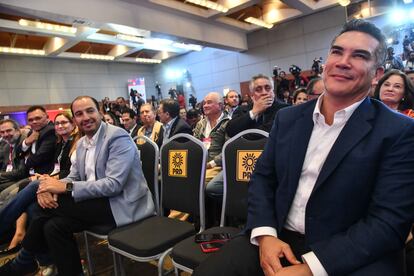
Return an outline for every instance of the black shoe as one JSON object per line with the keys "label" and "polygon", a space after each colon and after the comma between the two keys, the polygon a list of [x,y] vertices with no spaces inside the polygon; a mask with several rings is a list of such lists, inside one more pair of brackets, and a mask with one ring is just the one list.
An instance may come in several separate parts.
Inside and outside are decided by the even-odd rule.
{"label": "black shoe", "polygon": [[2,250],[0,250],[0,256],[8,255],[17,253],[21,248],[21,244],[18,244],[18,245],[12,248],[8,249],[7,248]]}
{"label": "black shoe", "polygon": [[4,265],[0,267],[0,276],[12,276],[10,275],[17,276],[27,276],[36,275],[39,269],[37,263],[35,263],[32,265],[19,268],[17,268],[14,266],[12,266],[13,259],[7,259],[4,264]]}

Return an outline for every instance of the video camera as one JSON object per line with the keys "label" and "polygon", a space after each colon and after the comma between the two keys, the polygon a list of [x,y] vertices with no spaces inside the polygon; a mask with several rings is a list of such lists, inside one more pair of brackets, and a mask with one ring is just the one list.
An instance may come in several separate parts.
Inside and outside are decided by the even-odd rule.
{"label": "video camera", "polygon": [[312,67],[311,68],[313,72],[314,70],[315,74],[319,74],[322,73],[322,61],[323,61],[322,57],[318,57],[320,58],[315,58],[313,61]]}
{"label": "video camera", "polygon": [[289,72],[296,77],[300,75],[301,71],[301,68],[295,65],[291,65],[290,69],[289,67]]}

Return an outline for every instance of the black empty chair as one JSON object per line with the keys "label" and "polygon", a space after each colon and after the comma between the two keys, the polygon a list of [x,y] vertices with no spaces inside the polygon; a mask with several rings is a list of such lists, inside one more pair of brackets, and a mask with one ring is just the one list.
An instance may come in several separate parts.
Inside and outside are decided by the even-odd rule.
{"label": "black empty chair", "polygon": [[[224,145],[223,150],[223,171],[224,179],[222,212],[221,217],[220,226],[207,229],[201,234],[222,233],[227,233],[233,236],[240,232],[240,228],[224,226],[226,217],[245,222],[247,215],[247,206],[248,182],[253,171],[256,162],[264,147],[268,137],[268,133],[264,131],[256,129],[251,129],[242,132],[228,140]],[[176,268],[190,273],[202,262],[210,255],[215,253],[203,253],[199,244],[195,242],[195,236],[191,236],[176,244],[173,248],[171,255],[173,263]]]}
{"label": "black empty chair", "polygon": [[[188,213],[192,216],[194,220],[199,219],[200,225],[200,231],[204,230],[204,188],[205,166],[207,158],[207,151],[202,142],[187,134],[177,134],[169,139],[161,148],[161,204],[160,208],[161,212],[166,208]],[[153,260],[158,260],[158,269],[159,275],[162,275],[164,258],[168,256],[173,246],[178,242],[196,233],[195,227],[192,223],[165,217],[162,214],[128,226],[119,228],[110,233],[108,237],[109,248],[118,254],[142,262],[147,262]]]}

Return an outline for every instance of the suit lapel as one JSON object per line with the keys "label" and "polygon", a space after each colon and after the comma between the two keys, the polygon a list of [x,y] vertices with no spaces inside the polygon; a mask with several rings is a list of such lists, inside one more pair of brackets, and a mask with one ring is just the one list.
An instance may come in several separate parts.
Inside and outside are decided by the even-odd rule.
{"label": "suit lapel", "polygon": [[334,144],[326,159],[315,184],[314,191],[324,182],[340,163],[346,155],[350,151],[371,131],[372,127],[370,120],[375,118],[375,111],[368,98],[367,97],[354,112],[342,130]]}
{"label": "suit lapel", "polygon": [[315,103],[308,106],[303,111],[301,115],[295,122],[293,128],[293,132],[292,139],[290,144],[289,165],[289,187],[293,187],[292,188],[293,193],[295,193],[299,180],[301,173],[302,168],[308,145],[313,128],[313,119],[312,119],[314,107],[315,107],[316,101]]}
{"label": "suit lapel", "polygon": [[86,181],[85,168],[86,151],[86,147],[84,145],[86,137],[85,137],[81,140],[82,144],[80,147],[80,145],[78,146],[76,162],[78,165],[79,175],[82,181]]}
{"label": "suit lapel", "polygon": [[107,124],[102,122],[101,125],[101,129],[96,141],[95,156],[94,155],[95,167],[95,175],[96,177],[97,169],[96,171],[96,166],[98,158],[99,155],[102,147],[102,142],[104,138],[106,135],[107,128]]}

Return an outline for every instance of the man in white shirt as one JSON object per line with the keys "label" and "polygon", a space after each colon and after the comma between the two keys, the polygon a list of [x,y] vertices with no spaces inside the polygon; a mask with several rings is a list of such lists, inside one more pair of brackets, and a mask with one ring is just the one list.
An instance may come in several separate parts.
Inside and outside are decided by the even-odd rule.
{"label": "man in white shirt", "polygon": [[257,164],[249,185],[248,216],[245,235],[236,238],[222,248],[221,252],[204,263],[197,269],[194,275],[239,275],[264,275],[321,276],[332,275],[377,276],[404,275],[403,247],[414,217],[414,139],[414,121],[390,110],[381,103],[367,98],[373,77],[382,74],[386,51],[385,39],[380,30],[372,24],[362,20],[353,20],[346,23],[338,36],[333,40],[323,74],[326,92],[317,99],[290,109],[281,110],[276,117],[267,145]]}

